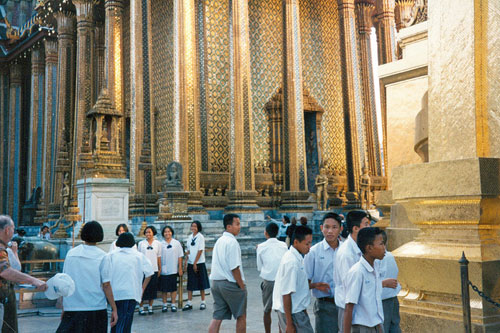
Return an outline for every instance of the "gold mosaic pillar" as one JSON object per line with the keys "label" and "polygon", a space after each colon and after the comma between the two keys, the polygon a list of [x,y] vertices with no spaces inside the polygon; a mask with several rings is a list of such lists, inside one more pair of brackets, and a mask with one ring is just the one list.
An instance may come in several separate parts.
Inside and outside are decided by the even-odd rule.
{"label": "gold mosaic pillar", "polygon": [[0,156],[1,160],[0,165],[0,184],[3,184],[0,188],[0,212],[5,213],[7,212],[6,201],[7,193],[8,189],[6,185],[8,181],[8,167],[7,163],[8,159],[8,126],[9,116],[8,112],[9,108],[8,102],[9,94],[9,68],[3,65],[0,69],[0,137],[1,141],[0,148]]}
{"label": "gold mosaic pillar", "polygon": [[43,158],[42,187],[43,201],[46,207],[50,202],[50,196],[53,189],[53,181],[55,174],[55,166],[57,147],[55,144],[56,127],[55,126],[57,114],[57,79],[58,49],[58,41],[47,37],[44,41],[45,53],[45,83],[44,116]]}
{"label": "gold mosaic pillar", "polygon": [[57,106],[56,119],[54,125],[55,144],[56,150],[55,175],[51,182],[50,202],[49,210],[59,211],[61,200],[61,190],[65,173],[71,172],[70,155],[70,151],[72,144],[71,125],[74,107],[74,100],[75,91],[74,87],[75,75],[75,16],[73,12],[67,11],[59,11],[54,14],[57,21],[58,54],[57,81]]}
{"label": "gold mosaic pillar", "polygon": [[95,22],[95,52],[96,56],[95,65],[95,77],[96,77],[95,81],[96,91],[99,92],[106,86],[105,77],[105,52],[106,48],[105,41],[105,27],[103,22]]}
{"label": "gold mosaic pillar", "polygon": [[396,54],[395,17],[394,8],[395,10],[395,0],[376,0],[376,21],[377,19],[376,29],[378,41],[378,56],[379,64],[385,64],[397,60]]}
{"label": "gold mosaic pillar", "polygon": [[91,165],[88,165],[90,157],[89,126],[86,115],[92,106],[92,101],[94,100],[93,83],[94,45],[94,10],[95,0],[74,0],[73,3],[76,7],[77,29],[76,74],[76,87],[75,110],[73,120],[73,131],[72,135],[73,146],[71,152],[71,188],[74,189],[77,180],[83,177],[82,168],[87,168]]}
{"label": "gold mosaic pillar", "polygon": [[360,49],[360,67],[362,88],[363,94],[362,93],[364,112],[364,117],[366,145],[366,152],[367,156],[363,162],[368,162],[369,173],[373,176],[383,176],[377,122],[377,118],[375,96],[374,87],[372,53],[370,39],[371,30],[373,26],[372,17],[375,7],[375,0],[356,0],[355,4],[358,21],[358,33]]}
{"label": "gold mosaic pillar", "polygon": [[341,43],[342,53],[343,75],[344,111],[346,114],[346,143],[348,175],[348,191],[359,192],[359,180],[361,173],[361,166],[365,159],[364,136],[362,123],[364,122],[362,110],[363,110],[363,105],[359,72],[356,31],[355,22],[355,7],[354,0],[338,0],[338,6],[341,23]]}
{"label": "gold mosaic pillar", "polygon": [[[409,218],[420,230],[417,238],[393,251],[399,266],[399,279],[403,287],[400,303],[402,330],[409,332],[463,332],[459,260],[463,250],[469,262],[469,280],[493,300],[500,300],[500,221],[499,217],[500,197],[500,135],[498,119],[500,88],[500,40],[497,35],[500,28],[500,2],[485,0],[463,0],[458,7],[455,0],[429,1],[429,19],[428,24],[429,58],[429,163],[394,168],[392,185],[394,201],[404,207]],[[500,332],[500,311],[470,289],[473,332]]]}
{"label": "gold mosaic pillar", "polygon": [[284,136],[284,189],[281,196],[281,202],[280,211],[287,212],[308,212],[312,211],[312,205],[307,202],[309,195],[307,184],[307,175],[305,149],[304,126],[304,117],[302,64],[301,45],[299,10],[299,4],[297,0],[284,0],[285,18],[285,52],[284,57],[285,61],[284,76],[285,83],[283,120],[284,128],[283,132]]}
{"label": "gold mosaic pillar", "polygon": [[230,146],[230,177],[228,194],[229,204],[226,208],[226,212],[257,213],[261,210],[255,202],[256,197],[253,158],[253,134],[251,88],[250,65],[249,27],[248,16],[248,0],[230,0],[231,17],[230,34],[230,58],[231,94],[230,117],[230,132],[229,136]]}
{"label": "gold mosaic pillar", "polygon": [[42,150],[43,126],[43,121],[44,79],[44,52],[39,45],[33,49],[31,53],[31,80],[30,113],[30,128],[29,135],[28,158],[28,172],[26,186],[27,193],[32,193],[32,189],[36,187],[41,186]]}
{"label": "gold mosaic pillar", "polygon": [[202,194],[199,190],[200,186],[201,154],[199,123],[199,84],[196,39],[196,0],[175,0],[174,5],[174,65],[175,87],[174,108],[176,123],[174,132],[175,137],[174,158],[180,162],[183,168],[183,180],[184,190],[189,192],[188,212],[192,214],[205,214],[201,201]]}

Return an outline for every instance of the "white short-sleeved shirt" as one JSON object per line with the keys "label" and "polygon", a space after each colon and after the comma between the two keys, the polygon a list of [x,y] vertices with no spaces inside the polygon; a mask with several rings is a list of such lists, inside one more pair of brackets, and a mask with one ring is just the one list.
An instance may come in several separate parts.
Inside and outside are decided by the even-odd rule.
{"label": "white short-sleeved shirt", "polygon": [[203,235],[199,232],[194,237],[192,233],[189,237],[188,237],[186,245],[187,245],[187,250],[189,253],[188,260],[188,264],[194,264],[194,262],[198,253],[198,251],[202,250],[202,252],[199,259],[197,263],[205,263],[205,239]]}
{"label": "white short-sleeved shirt", "polygon": [[312,289],[313,296],[317,298],[328,297],[334,297],[335,289],[335,285],[333,276],[334,274],[336,256],[341,243],[334,249],[329,245],[327,241],[324,239],[312,247],[309,252],[304,258],[304,265],[308,279],[313,283],[321,282],[328,283],[330,287],[330,292],[324,292],[316,289]]}
{"label": "white short-sleeved shirt", "polygon": [[356,243],[350,235],[347,238],[339,248],[337,253],[336,260],[336,264],[335,269],[333,274],[334,278],[335,288],[335,302],[337,306],[343,309],[345,308],[345,296],[344,281],[351,267],[358,262],[362,255],[361,251]]}
{"label": "white short-sleeved shirt", "polygon": [[106,298],[102,288],[102,284],[110,281],[110,268],[108,262],[103,259],[106,253],[96,246],[91,246],[82,244],[72,249],[67,253],[64,264],[63,272],[69,275],[73,280],[75,284],[75,291],[71,296],[63,298],[63,305],[64,311],[95,311],[107,308]]}
{"label": "white short-sleeved shirt", "polygon": [[22,267],[20,262],[18,258],[10,247],[7,247],[6,250],[8,254],[10,267],[13,269],[20,271],[21,271]]}
{"label": "white short-sleeved shirt", "polygon": [[140,303],[142,296],[142,287],[143,277],[148,277],[154,274],[153,268],[150,262],[145,256],[145,255],[135,249],[123,247],[125,248],[117,248],[117,250],[107,254],[103,260],[107,260],[110,267],[111,280],[111,284],[115,301],[133,299]]}
{"label": "white short-sleeved shirt", "polygon": [[380,274],[376,269],[378,265],[372,266],[362,257],[350,270],[345,281],[349,281],[345,285],[346,289],[345,304],[352,303],[354,304],[352,319],[352,324],[362,325],[370,327],[374,327],[384,322],[384,316],[381,296],[382,292],[382,281],[380,278]]}
{"label": "white short-sleeved shirt", "polygon": [[[108,253],[109,253],[117,249],[118,249],[120,248],[116,246],[116,244],[117,240],[116,240],[112,242],[108,251]],[[134,246],[132,248],[135,250],[137,250],[137,245],[134,244]]]}
{"label": "white short-sleeved shirt", "polygon": [[183,257],[184,255],[183,249],[181,243],[175,239],[172,238],[169,244],[164,240],[160,243],[162,244],[161,261],[162,268],[161,271],[161,275],[169,275],[178,273],[178,259]]}
{"label": "white short-sleeved shirt", "polygon": [[274,238],[269,238],[264,242],[258,245],[256,258],[257,262],[257,270],[260,271],[260,277],[265,280],[270,281],[275,281],[276,274],[278,270],[281,259],[288,250],[287,244]]}
{"label": "white short-sleeved shirt", "polygon": [[140,243],[139,241],[138,250],[146,256],[149,260],[152,266],[154,271],[157,272],[158,270],[158,261],[157,261],[161,256],[161,249],[162,245],[161,244],[158,240],[154,239],[151,245],[147,240],[142,240]]}
{"label": "white short-sleeved shirt", "polygon": [[[397,279],[399,271],[397,264],[394,257],[392,253],[387,250],[384,257],[379,263],[379,269],[382,281],[390,278]],[[398,281],[397,288],[390,288],[384,287],[382,291],[382,301],[389,298],[396,297],[400,290],[401,290],[401,286]]]}
{"label": "white short-sleeved shirt", "polygon": [[303,262],[303,256],[292,246],[285,254],[282,259],[279,266],[274,285],[273,296],[273,310],[277,310],[284,313],[283,300],[283,295],[291,294],[292,306],[292,314],[306,310],[310,303],[309,285]]}
{"label": "white short-sleeved shirt", "polygon": [[213,280],[227,280],[231,282],[236,282],[232,273],[233,270],[239,267],[241,274],[242,280],[245,281],[241,259],[241,250],[238,242],[233,234],[225,231],[221,237],[217,240],[213,249],[210,279]]}

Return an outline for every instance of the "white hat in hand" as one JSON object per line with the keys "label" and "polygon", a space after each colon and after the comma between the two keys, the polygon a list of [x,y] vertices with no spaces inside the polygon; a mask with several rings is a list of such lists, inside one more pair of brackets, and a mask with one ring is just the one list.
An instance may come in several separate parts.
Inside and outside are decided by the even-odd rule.
{"label": "white hat in hand", "polygon": [[71,296],[75,290],[75,285],[73,280],[68,274],[62,273],[58,273],[46,282],[48,288],[45,292],[45,296],[49,299],[53,300],[58,298],[62,296],[65,297]]}

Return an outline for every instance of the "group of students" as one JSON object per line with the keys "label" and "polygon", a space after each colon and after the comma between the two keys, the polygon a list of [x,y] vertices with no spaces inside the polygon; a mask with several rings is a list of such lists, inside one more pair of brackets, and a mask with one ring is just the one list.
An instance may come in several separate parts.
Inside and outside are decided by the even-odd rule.
{"label": "group of students", "polygon": [[[335,213],[326,213],[322,220],[321,229],[324,239],[311,248],[312,238],[312,230],[306,226],[298,226],[295,230],[292,244],[288,250],[284,243],[276,239],[280,229],[278,225],[272,222],[267,225],[265,233],[267,240],[257,247],[257,267],[263,280],[261,285],[264,310],[264,324],[266,332],[271,332],[271,309],[277,312],[281,332],[342,332],[379,332],[401,332],[399,325],[399,306],[397,295],[401,287],[397,281],[398,269],[394,257],[385,247],[387,240],[385,232],[378,228],[370,227],[370,215],[363,211],[350,211],[346,218],[346,224],[349,234],[342,242],[340,235],[342,231],[342,216]],[[315,326],[314,331],[310,322],[307,309],[311,301],[311,290],[314,297],[313,311],[315,316]]]}
{"label": "group of students", "polygon": [[[184,251],[180,242],[173,238],[175,232],[171,226],[165,226],[162,230],[163,242],[155,239],[157,232],[155,226],[148,226],[144,231],[145,240],[136,245],[134,236],[129,232],[126,224],[119,224],[116,230],[117,240],[111,244],[109,252],[105,252],[95,245],[103,240],[102,226],[96,220],[83,224],[81,238],[85,243],[70,250],[66,256],[63,271],[75,281],[75,293],[63,299],[63,312],[57,332],[107,332],[107,303],[111,306],[111,332],[131,332],[134,313],[137,303],[140,303],[140,315],[153,314],[152,305],[158,291],[162,292],[163,303],[162,312],[177,311],[175,304],[177,288],[177,276],[182,276],[184,271],[188,271],[188,282],[187,286],[189,299],[183,310],[192,310],[192,291],[199,290],[202,297],[201,310],[205,309],[205,289],[210,288],[205,264],[204,249],[205,245],[201,223],[195,220],[191,226],[192,233],[187,240],[186,262],[183,266]],[[143,307],[143,303],[148,303],[148,311]],[[167,299],[170,294],[172,303],[167,303]]]}

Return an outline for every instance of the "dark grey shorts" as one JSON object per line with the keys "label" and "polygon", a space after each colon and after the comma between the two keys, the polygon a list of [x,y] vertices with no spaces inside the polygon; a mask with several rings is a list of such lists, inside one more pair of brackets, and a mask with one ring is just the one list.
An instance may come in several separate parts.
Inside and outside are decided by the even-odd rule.
{"label": "dark grey shorts", "polygon": [[271,281],[263,280],[261,284],[262,298],[264,308],[264,312],[267,313],[271,312],[272,308],[272,302],[274,285],[274,281]]}
{"label": "dark grey shorts", "polygon": [[236,319],[242,315],[246,314],[247,302],[247,291],[240,289],[236,283],[225,280],[213,280],[212,283],[211,290],[214,301],[214,306],[213,319],[220,320],[231,319],[231,315]]}
{"label": "dark grey shorts", "polygon": [[[308,314],[304,311],[292,314],[292,319],[297,333],[314,333]],[[278,317],[279,321],[279,327],[281,332],[285,332],[287,323],[286,324],[286,319],[285,314],[277,310]]]}

